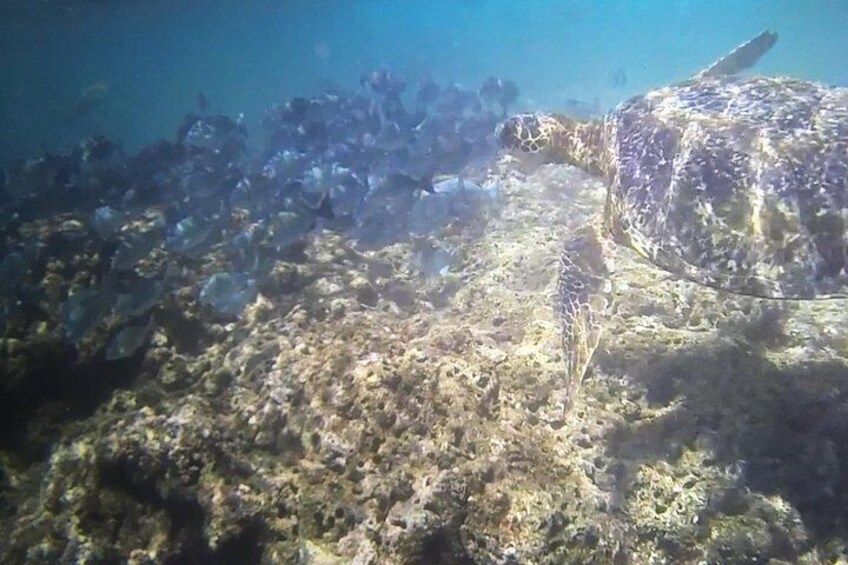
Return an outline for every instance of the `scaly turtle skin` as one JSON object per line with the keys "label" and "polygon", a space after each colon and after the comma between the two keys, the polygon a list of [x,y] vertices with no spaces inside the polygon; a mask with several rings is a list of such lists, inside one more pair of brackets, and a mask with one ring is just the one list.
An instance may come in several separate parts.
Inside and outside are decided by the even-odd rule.
{"label": "scaly turtle skin", "polygon": [[659,267],[693,281],[730,292],[770,298],[813,299],[848,296],[848,90],[790,78],[737,77],[733,74],[754,64],[776,42],[776,35],[765,31],[690,79],[628,100],[601,120],[581,121],[555,114],[524,114],[510,118],[498,130],[504,147],[545,154],[603,176],[609,185],[603,221],[586,227],[565,245],[559,283],[568,377],[574,386],[581,381],[597,342],[610,288],[604,238],[631,247]]}

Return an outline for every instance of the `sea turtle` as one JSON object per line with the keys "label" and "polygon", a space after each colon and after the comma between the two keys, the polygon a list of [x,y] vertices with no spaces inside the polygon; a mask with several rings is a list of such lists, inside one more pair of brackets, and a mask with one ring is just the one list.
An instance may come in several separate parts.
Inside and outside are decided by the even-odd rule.
{"label": "sea turtle", "polygon": [[629,99],[600,120],[584,121],[563,115],[535,113],[513,116],[500,125],[497,134],[504,147],[546,154],[602,176],[608,184],[604,214],[566,241],[559,274],[558,291],[570,390],[580,383],[596,346],[611,293],[610,241],[628,246],[660,268],[700,284],[735,293],[767,298],[812,299],[848,296],[848,90],[786,77],[740,77],[735,74],[753,65],[776,41],[777,35],[766,30],[688,80]]}

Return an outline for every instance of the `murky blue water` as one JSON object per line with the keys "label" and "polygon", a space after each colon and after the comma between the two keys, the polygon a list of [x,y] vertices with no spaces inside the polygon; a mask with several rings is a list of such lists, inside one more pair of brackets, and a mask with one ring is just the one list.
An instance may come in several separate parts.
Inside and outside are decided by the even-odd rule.
{"label": "murky blue water", "polygon": [[[762,72],[788,74],[836,84],[848,84],[848,3],[843,0],[757,0],[549,1],[533,0],[514,2],[437,0],[424,2],[358,1],[278,2],[263,0],[247,3],[226,0],[213,3],[186,0],[175,2],[62,2],[6,2],[0,11],[0,156],[3,160],[40,153],[42,146],[59,151],[93,132],[120,138],[131,151],[152,140],[171,134],[182,115],[194,108],[197,89],[204,90],[212,111],[235,116],[243,112],[249,125],[258,123],[264,109],[274,102],[313,91],[317,80],[328,79],[349,85],[363,72],[379,65],[391,66],[412,80],[427,72],[440,82],[457,82],[474,88],[488,74],[511,77],[521,87],[523,106],[555,108],[572,98],[607,107],[646,88],[682,78],[766,27],[776,30],[782,39],[757,69]],[[84,87],[103,81],[110,87],[105,103],[78,120],[63,124],[62,116]],[[617,71],[625,73],[626,85],[614,84]]]}

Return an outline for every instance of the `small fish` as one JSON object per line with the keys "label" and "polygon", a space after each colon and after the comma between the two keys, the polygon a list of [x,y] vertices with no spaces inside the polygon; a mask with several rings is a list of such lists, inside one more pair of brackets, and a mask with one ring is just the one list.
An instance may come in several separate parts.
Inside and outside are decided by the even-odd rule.
{"label": "small fish", "polygon": [[432,243],[428,240],[424,247],[416,251],[412,254],[411,261],[413,268],[419,272],[422,277],[427,278],[446,275],[450,271],[451,265],[457,261],[457,253],[450,249],[441,247]]}
{"label": "small fish", "polygon": [[383,124],[379,131],[375,136],[367,132],[363,137],[363,142],[366,146],[375,148],[381,151],[392,152],[404,147],[408,141],[407,137],[396,122],[388,122]]}
{"label": "small fish", "polygon": [[90,223],[95,231],[101,239],[105,240],[109,239],[112,235],[118,232],[123,225],[125,220],[125,215],[109,206],[104,206],[96,209],[92,214]]}
{"label": "small fish", "polygon": [[322,194],[310,196],[319,197],[320,201],[316,202],[309,199],[308,194],[285,199],[285,209],[271,215],[265,223],[270,242],[276,247],[286,247],[296,243],[301,240],[318,225],[318,219],[331,221],[336,218],[327,191]]}
{"label": "small fish", "polygon": [[381,246],[408,236],[408,219],[410,210],[422,191],[432,192],[432,174],[419,180],[400,174],[390,174],[383,176],[369,176],[369,192],[356,208],[354,215],[357,225],[355,236],[359,244],[367,246]]}
{"label": "small fish", "polygon": [[421,191],[434,194],[433,181],[433,173],[428,174],[421,178],[417,179],[405,174],[399,173],[390,173],[380,178],[373,178],[369,179],[369,185],[376,187],[369,196],[369,200],[376,194],[392,194]]}
{"label": "small fish", "polygon": [[110,91],[110,86],[108,82],[100,81],[81,89],[76,99],[72,102],[70,106],[57,110],[60,116],[62,121],[65,125],[69,125],[88,115],[101,106],[107,101]]}
{"label": "small fish", "polygon": [[282,210],[271,216],[265,223],[265,227],[269,243],[278,248],[285,248],[302,240],[315,226],[316,222],[314,213],[303,205],[293,210]]}
{"label": "small fish", "polygon": [[406,86],[405,82],[394,75],[389,71],[385,69],[377,69],[362,75],[360,79],[360,85],[369,87],[376,93],[384,96],[400,94],[405,90]]}
{"label": "small fish", "polygon": [[437,111],[445,117],[455,119],[463,118],[467,114],[477,112],[481,109],[480,100],[477,93],[463,88],[455,84],[444,88],[437,106]]}
{"label": "small fish", "polygon": [[488,77],[483,83],[478,93],[481,99],[490,104],[496,103],[502,107],[504,115],[509,105],[513,103],[518,97],[518,89],[514,82],[497,77]]}
{"label": "small fish", "polygon": [[177,222],[172,231],[166,239],[166,244],[169,249],[178,253],[195,256],[206,250],[205,244],[209,241],[216,227],[213,223],[205,220],[196,216],[189,216]]}
{"label": "small fish", "polygon": [[79,290],[69,296],[62,304],[61,312],[63,332],[66,338],[73,342],[79,342],[96,326],[101,322],[111,309],[115,298],[111,293],[92,288]]}
{"label": "small fish", "polygon": [[104,136],[100,135],[95,135],[82,141],[79,146],[80,157],[83,162],[87,164],[91,164],[99,162],[107,162],[120,151],[119,144]]}
{"label": "small fish", "polygon": [[348,170],[347,172],[334,175],[334,182],[329,189],[327,197],[328,203],[335,217],[343,217],[352,215],[355,210],[356,206],[363,198],[367,192],[368,187],[359,177]]}
{"label": "small fish", "polygon": [[618,68],[610,73],[610,80],[613,87],[620,88],[627,86],[627,76],[626,72],[624,68]]}
{"label": "small fish", "polygon": [[132,318],[140,316],[148,312],[155,306],[165,290],[165,283],[155,278],[142,278],[132,281],[119,281],[122,287],[118,293],[113,308],[113,313],[124,318]]}
{"label": "small fish", "polygon": [[146,232],[130,232],[122,235],[111,257],[111,268],[115,270],[130,270],[134,268],[138,262],[147,257],[151,251],[161,243],[162,235],[158,230],[154,229]]}
{"label": "small fish", "polygon": [[126,358],[131,357],[144,346],[155,327],[154,316],[151,315],[147,322],[142,325],[128,325],[121,329],[110,341],[107,346],[105,357],[107,361],[113,361]]}
{"label": "small fish", "polygon": [[422,110],[434,102],[435,102],[438,97],[440,92],[440,88],[438,84],[434,82],[431,78],[427,77],[420,83],[416,98],[416,107],[418,111]]}
{"label": "small fish", "polygon": [[320,205],[315,211],[316,217],[328,220],[334,220],[336,216],[331,204],[329,197],[325,197],[322,201]]}
{"label": "small fish", "polygon": [[201,303],[210,307],[218,314],[229,316],[238,317],[246,306],[255,300],[257,295],[256,280],[245,274],[225,272],[221,272],[213,275],[202,285],[199,298]]}
{"label": "small fish", "polygon": [[204,113],[208,107],[208,100],[203,90],[198,90],[196,96],[196,103],[197,107],[201,113]]}
{"label": "small fish", "polygon": [[385,95],[385,99],[381,107],[381,114],[385,119],[399,121],[404,120],[407,114],[400,97],[399,93],[390,93]]}

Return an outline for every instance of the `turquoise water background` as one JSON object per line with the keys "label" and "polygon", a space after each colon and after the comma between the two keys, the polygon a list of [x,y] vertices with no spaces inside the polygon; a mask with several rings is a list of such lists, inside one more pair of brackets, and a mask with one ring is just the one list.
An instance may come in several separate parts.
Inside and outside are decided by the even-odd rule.
{"label": "turquoise water background", "polygon": [[[604,108],[654,86],[686,77],[741,42],[768,27],[780,33],[780,41],[758,68],[758,72],[785,74],[841,85],[848,84],[848,0],[673,0],[515,1],[447,0],[426,1],[350,0],[296,2],[267,0],[202,2],[194,0],[131,2],[127,1],[25,2],[4,2],[0,15],[0,159],[40,154],[42,146],[56,152],[95,132],[121,139],[129,152],[159,137],[171,137],[183,114],[195,109],[195,95],[202,88],[210,102],[209,111],[235,116],[242,112],[255,139],[261,137],[258,125],[265,107],[293,96],[315,92],[316,81],[327,78],[346,86],[355,86],[361,73],[383,65],[401,72],[410,83],[427,72],[439,83],[456,82],[475,89],[483,78],[492,74],[514,79],[521,89],[522,107],[557,109],[569,98],[599,101]],[[61,124],[56,112],[70,105],[83,87],[101,81],[111,85],[107,103],[73,124]],[[610,74],[622,68],[629,79],[625,87],[614,87]]]}

